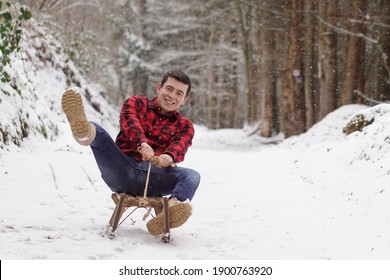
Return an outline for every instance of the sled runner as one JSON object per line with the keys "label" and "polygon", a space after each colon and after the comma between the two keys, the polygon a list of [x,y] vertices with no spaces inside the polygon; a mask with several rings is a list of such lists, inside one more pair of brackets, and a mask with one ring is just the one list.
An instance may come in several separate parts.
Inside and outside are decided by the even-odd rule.
{"label": "sled runner", "polygon": [[[170,225],[168,207],[168,197],[152,197],[138,196],[128,195],[124,193],[113,193],[111,197],[116,205],[112,214],[111,218],[107,227],[107,233],[109,238],[112,239],[115,237],[115,232],[118,226],[122,223],[133,213],[138,209],[142,208],[146,209],[149,208],[147,213],[145,214],[144,219],[150,214],[151,208],[153,208],[156,216],[157,215],[164,212],[164,233],[162,239],[164,243],[169,243],[170,239]],[[125,212],[129,207],[135,207],[124,219],[120,222],[121,218]]]}

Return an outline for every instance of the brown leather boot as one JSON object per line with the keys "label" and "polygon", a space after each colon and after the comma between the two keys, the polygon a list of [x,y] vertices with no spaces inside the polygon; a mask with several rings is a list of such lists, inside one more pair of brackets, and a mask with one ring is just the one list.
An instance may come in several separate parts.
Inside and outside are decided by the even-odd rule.
{"label": "brown leather boot", "polygon": [[73,136],[78,143],[82,145],[86,146],[91,144],[95,138],[96,134],[96,130],[95,126],[88,121],[85,114],[81,95],[77,91],[70,89],[63,94],[62,99],[62,107],[65,114],[70,124]]}
{"label": "brown leather boot", "polygon": [[[170,218],[170,228],[176,228],[182,225],[187,221],[191,214],[192,208],[190,204],[186,202],[182,202],[177,200],[176,198],[171,198],[168,203],[168,210]],[[158,235],[164,233],[164,213],[160,213],[160,214],[150,220],[147,224],[147,228],[150,234],[154,235]]]}

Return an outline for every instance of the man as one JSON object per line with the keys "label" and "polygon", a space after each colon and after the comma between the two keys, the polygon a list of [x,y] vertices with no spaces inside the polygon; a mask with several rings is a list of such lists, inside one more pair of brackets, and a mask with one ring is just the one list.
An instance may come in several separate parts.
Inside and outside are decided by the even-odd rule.
{"label": "man", "polygon": [[[156,88],[157,96],[152,100],[139,96],[134,96],[127,99],[122,106],[120,117],[120,131],[115,142],[103,128],[97,124],[87,120],[80,94],[73,90],[69,90],[64,93],[62,99],[62,107],[70,124],[73,136],[79,144],[91,147],[103,179],[113,192],[124,193],[134,195],[143,195],[147,174],[148,165],[151,160],[156,164],[151,170],[147,196],[170,196],[169,203],[170,227],[175,228],[185,223],[191,214],[192,208],[190,203],[200,182],[200,176],[198,172],[189,168],[171,167],[174,163],[181,162],[192,143],[194,132],[193,124],[176,111],[188,101],[191,88],[191,79],[181,71],[172,71],[165,74]],[[164,232],[163,217],[161,213],[147,223],[147,229],[153,235],[158,235]]]}

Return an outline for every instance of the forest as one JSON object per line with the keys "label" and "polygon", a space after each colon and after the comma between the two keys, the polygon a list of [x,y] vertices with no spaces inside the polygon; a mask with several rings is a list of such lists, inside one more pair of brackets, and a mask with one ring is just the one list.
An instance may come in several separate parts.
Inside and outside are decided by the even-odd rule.
{"label": "forest", "polygon": [[62,44],[64,50],[90,80],[101,85],[104,90],[101,94],[107,97],[113,104],[120,105],[128,96],[135,95],[155,96],[155,87],[164,72],[174,69],[182,69],[192,78],[193,86],[190,101],[182,110],[183,114],[197,123],[212,129],[227,128],[238,128],[253,124],[257,132],[267,138],[282,132],[286,137],[303,133],[329,113],[342,106],[353,103],[372,105],[390,100],[390,0],[229,0],[117,0],[113,1],[95,0],[21,0],[17,3],[24,5],[31,11],[33,19],[45,26]]}

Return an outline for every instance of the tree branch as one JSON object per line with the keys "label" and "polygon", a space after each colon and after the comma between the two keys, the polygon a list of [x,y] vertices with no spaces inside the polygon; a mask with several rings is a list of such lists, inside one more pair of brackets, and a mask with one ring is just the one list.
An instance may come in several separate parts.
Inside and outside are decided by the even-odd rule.
{"label": "tree branch", "polygon": [[317,17],[319,21],[320,22],[335,30],[336,30],[337,33],[342,34],[346,34],[351,36],[360,37],[374,44],[378,44],[378,40],[368,37],[361,33],[356,33],[352,32],[340,27],[332,25],[319,17]]}
{"label": "tree branch", "polygon": [[375,104],[384,104],[382,103],[390,104],[390,102],[386,101],[379,101],[369,97],[361,92],[360,90],[355,90],[352,92],[362,97],[368,101]]}

